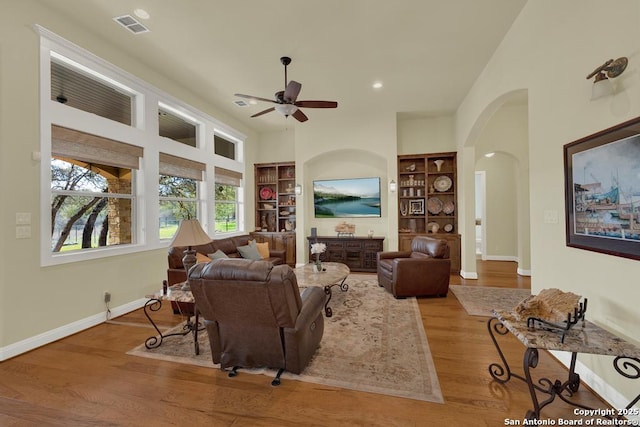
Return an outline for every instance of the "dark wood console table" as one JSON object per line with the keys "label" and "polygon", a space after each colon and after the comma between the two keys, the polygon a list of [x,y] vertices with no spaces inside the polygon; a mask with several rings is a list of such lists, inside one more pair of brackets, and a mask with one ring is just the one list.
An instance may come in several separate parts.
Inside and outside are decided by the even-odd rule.
{"label": "dark wood console table", "polygon": [[[489,371],[493,379],[501,383],[507,383],[512,377],[527,383],[534,409],[528,411],[525,416],[529,420],[540,419],[540,411],[557,397],[572,406],[586,410],[593,410],[594,416],[615,420],[620,420],[627,416],[637,416],[636,409],[632,407],[640,400],[640,394],[636,397],[624,408],[593,409],[572,401],[571,397],[578,391],[580,384],[580,376],[575,370],[577,354],[583,353],[613,356],[613,368],[623,377],[634,380],[640,378],[640,348],[626,341],[588,321],[577,324],[566,333],[563,343],[558,332],[541,328],[528,328],[526,320],[519,320],[511,312],[494,310],[494,317],[488,320],[487,326],[502,363],[489,364]],[[536,380],[532,379],[532,369],[538,365],[538,349],[564,351],[572,353],[568,376],[565,381],[542,378]],[[523,361],[523,376],[512,372],[499,345],[497,337],[510,332],[526,346]],[[545,401],[539,401],[538,393],[549,396]]]}
{"label": "dark wood console table", "polygon": [[307,237],[309,244],[309,260],[313,260],[316,256],[310,253],[310,244],[316,242],[325,243],[327,247],[326,251],[320,255],[321,261],[328,262],[335,262],[347,265],[352,272],[377,272],[377,253],[383,251],[383,245],[384,237],[331,237],[323,236],[311,237]]}

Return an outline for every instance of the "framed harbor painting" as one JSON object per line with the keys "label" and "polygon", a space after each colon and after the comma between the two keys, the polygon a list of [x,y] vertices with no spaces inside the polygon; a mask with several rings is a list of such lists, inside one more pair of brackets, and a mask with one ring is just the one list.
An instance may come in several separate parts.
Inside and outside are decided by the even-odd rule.
{"label": "framed harbor painting", "polygon": [[640,259],[640,117],[634,119],[565,145],[564,152],[566,220],[566,242],[568,246],[634,259]]}

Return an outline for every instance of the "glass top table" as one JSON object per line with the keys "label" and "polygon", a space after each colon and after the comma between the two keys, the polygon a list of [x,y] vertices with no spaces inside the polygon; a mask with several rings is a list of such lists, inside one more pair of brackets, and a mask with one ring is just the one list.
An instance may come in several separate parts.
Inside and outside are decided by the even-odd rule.
{"label": "glass top table", "polygon": [[325,313],[326,317],[332,317],[332,309],[328,306],[332,296],[332,286],[339,286],[343,292],[348,291],[348,286],[345,282],[346,278],[350,274],[350,270],[348,266],[344,264],[335,262],[322,262],[323,271],[319,272],[314,272],[314,264],[310,263],[300,267],[293,269],[299,286],[301,288],[316,286],[324,287],[325,294],[329,297],[325,303]]}

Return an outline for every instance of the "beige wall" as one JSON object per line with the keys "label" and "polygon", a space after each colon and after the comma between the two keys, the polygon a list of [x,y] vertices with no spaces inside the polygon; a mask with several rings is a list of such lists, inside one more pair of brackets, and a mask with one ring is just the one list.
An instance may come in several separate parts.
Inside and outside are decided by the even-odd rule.
{"label": "beige wall", "polygon": [[[291,126],[295,131],[257,136],[175,82],[119,52],[78,25],[28,0],[11,3],[11,14],[0,14],[0,184],[5,201],[0,208],[0,327],[0,349],[103,312],[102,295],[105,290],[113,292],[112,306],[127,304],[158,288],[166,269],[165,249],[46,268],[39,267],[39,171],[30,154],[38,149],[38,35],[28,27],[36,22],[86,49],[247,134],[247,183],[252,179],[254,162],[290,160],[292,152],[297,165],[297,179],[303,186],[304,215],[298,222],[298,261],[306,260],[306,240],[310,227],[318,227],[321,233],[331,234],[335,224],[329,220],[315,220],[311,206],[311,182],[318,177],[381,176],[384,216],[377,220],[364,219],[357,222],[358,235],[372,227],[377,234],[386,236],[385,248],[397,247],[397,202],[386,190],[388,181],[397,175],[396,154],[458,150],[462,234],[473,233],[473,175],[476,164],[476,145],[490,119],[512,92],[528,90],[528,120],[531,239],[531,259],[533,291],[556,286],[589,297],[589,319],[638,341],[640,336],[636,326],[640,319],[634,304],[640,297],[640,290],[634,286],[640,273],[639,262],[565,247],[564,235],[564,211],[562,145],[640,114],[640,91],[638,67],[640,4],[637,0],[617,0],[615,7],[594,0],[538,1],[529,2],[454,117],[397,120],[394,112],[372,117],[315,115],[305,126]],[[619,82],[623,89],[617,96],[590,102],[590,83],[583,77],[607,58],[629,55],[630,66]],[[33,238],[15,240],[15,212],[31,212]],[[580,356],[580,360],[629,396],[631,392],[605,371],[599,359]],[[474,244],[470,244],[463,254],[463,270],[475,271]],[[559,224],[543,223],[543,211],[557,211]],[[247,224],[253,223],[251,194],[247,194]],[[613,23],[600,32],[603,23]],[[15,322],[28,314],[26,322]],[[349,161],[347,156],[362,155]]]}
{"label": "beige wall", "polygon": [[350,178],[357,177],[380,177],[382,211],[381,218],[347,218],[347,222],[356,224],[356,235],[364,236],[371,228],[376,236],[386,236],[384,247],[397,247],[397,198],[388,191],[388,182],[397,176],[396,120],[394,113],[380,113],[377,117],[365,116],[330,116],[318,115],[304,125],[296,128],[296,174],[298,182],[303,186],[303,194],[301,198],[303,209],[303,218],[298,218],[297,249],[297,263],[305,262],[308,258],[307,239],[311,227],[317,227],[319,235],[335,235],[335,226],[342,221],[335,219],[318,219],[314,218],[312,185],[314,179]]}
{"label": "beige wall", "polygon": [[254,164],[261,163],[295,161],[295,132],[293,118],[287,118],[291,123],[292,127],[286,130],[277,132],[268,132],[260,134],[255,143],[251,144],[246,150],[245,163],[246,172],[244,181],[245,189],[246,211],[245,229],[249,231],[256,229],[255,218],[255,201],[256,197],[255,193]]}
{"label": "beige wall", "polygon": [[496,153],[492,158],[480,158],[476,164],[476,170],[485,171],[486,187],[485,201],[486,217],[483,219],[485,223],[485,240],[486,252],[482,256],[487,259],[500,260],[509,260],[513,261],[517,259],[517,217],[513,214],[517,212],[516,193],[516,168],[514,159],[509,155],[502,153]]}
{"label": "beige wall", "polygon": [[[501,106],[491,117],[483,128],[475,142],[476,171],[483,170],[487,171],[486,206],[487,211],[485,236],[487,245],[486,259],[517,260],[520,273],[528,273],[530,269],[529,199],[528,132],[528,109],[523,94],[519,94],[516,98]],[[487,158],[483,155],[490,152],[497,153],[493,158]],[[465,236],[467,244],[471,244],[471,236]]]}
{"label": "beige wall", "polygon": [[[147,294],[160,288],[161,282],[166,276],[167,261],[165,248],[125,255],[48,267],[40,267],[40,230],[39,163],[32,159],[32,153],[39,151],[39,36],[32,28],[32,24],[39,24],[85,49],[222,121],[248,135],[247,146],[251,147],[256,139],[252,131],[227,118],[196,95],[111,47],[107,41],[94,37],[82,27],[29,0],[14,2],[2,0],[2,10],[12,12],[0,14],[0,148],[1,152],[0,187],[4,202],[1,206],[0,273],[0,360],[24,348],[47,342],[66,332],[81,329],[104,318],[103,292],[109,290],[112,294],[111,307],[125,306],[141,299]],[[15,239],[15,215],[19,212],[31,213],[31,239]]]}
{"label": "beige wall", "polygon": [[[640,272],[640,262],[568,247],[565,243],[563,172],[563,145],[582,137],[640,115],[639,52],[640,44],[640,3],[636,0],[621,0],[612,5],[593,0],[574,0],[561,2],[542,0],[527,4],[458,111],[456,125],[458,147],[473,146],[486,121],[506,94],[523,89],[528,90],[531,248],[532,288],[534,293],[546,288],[557,287],[589,298],[589,320],[640,343],[639,316],[637,308],[640,290],[636,285]],[[584,79],[587,74],[607,59],[629,55],[630,63],[626,73],[616,81],[620,90],[617,95],[590,102],[591,82]],[[612,373],[610,359],[581,355],[578,360],[591,369],[592,373],[603,378],[606,383],[630,398],[635,395],[628,384]],[[544,223],[544,211],[558,212],[558,223]],[[602,23],[616,23],[600,31]],[[463,152],[474,151],[460,148]]]}
{"label": "beige wall", "polygon": [[454,132],[454,119],[453,115],[448,115],[418,118],[404,118],[403,115],[398,115],[398,125],[397,148],[399,155],[410,154],[432,153],[456,151]]}

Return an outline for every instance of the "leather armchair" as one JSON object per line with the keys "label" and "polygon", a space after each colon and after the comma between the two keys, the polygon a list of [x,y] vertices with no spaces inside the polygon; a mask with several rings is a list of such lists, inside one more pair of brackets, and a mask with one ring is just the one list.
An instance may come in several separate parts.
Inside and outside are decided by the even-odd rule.
{"label": "leather armchair", "polygon": [[449,247],[446,240],[417,235],[412,241],[412,251],[378,252],[377,257],[377,269],[378,283],[397,298],[413,296],[437,296],[444,297],[448,294],[451,262],[449,256]]}
{"label": "leather armchair", "polygon": [[195,304],[203,319],[207,330],[214,363],[219,363],[222,369],[232,368],[228,376],[236,376],[236,368],[250,368],[265,367],[279,369],[272,385],[280,384],[280,376],[284,370],[297,374],[301,373],[308,364],[318,347],[323,335],[324,327],[323,308],[326,296],[321,287],[306,288],[301,296],[295,274],[289,265],[274,265],[270,262],[262,260],[230,259],[218,259],[207,263],[198,264],[190,270],[188,280],[195,299]]}

